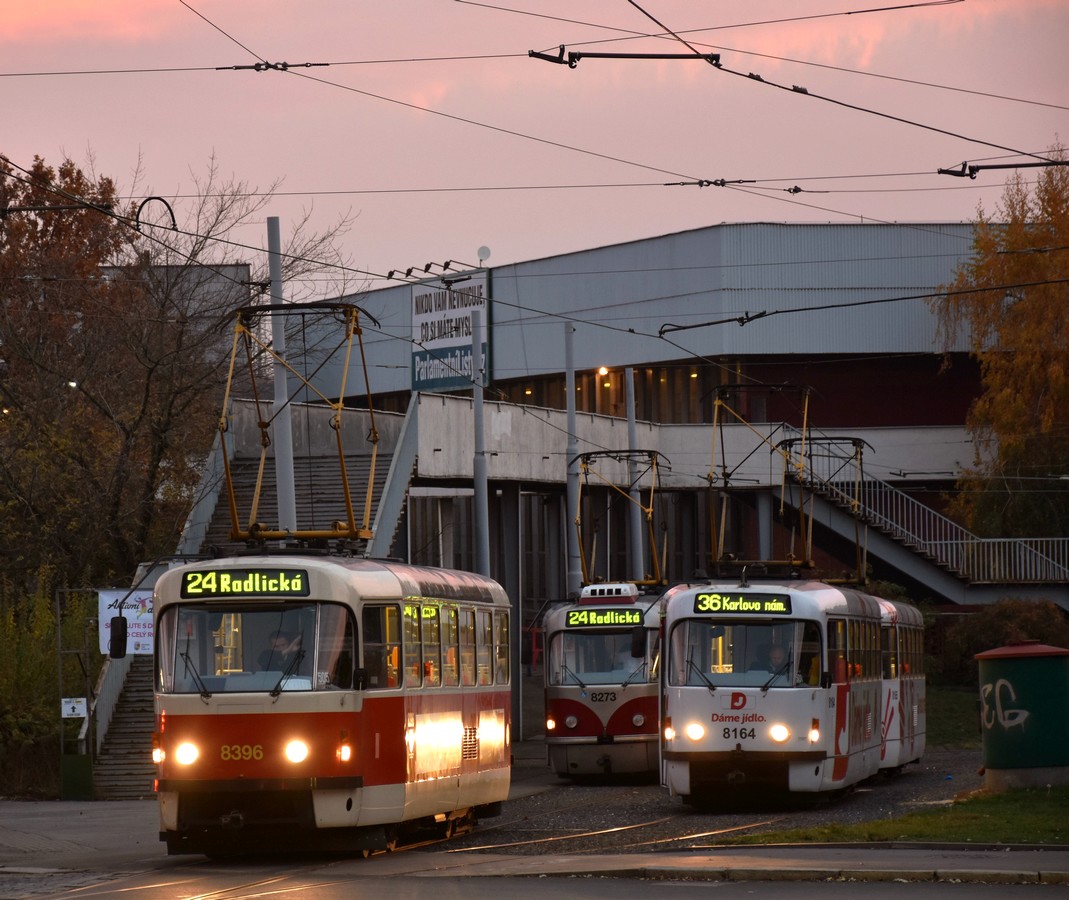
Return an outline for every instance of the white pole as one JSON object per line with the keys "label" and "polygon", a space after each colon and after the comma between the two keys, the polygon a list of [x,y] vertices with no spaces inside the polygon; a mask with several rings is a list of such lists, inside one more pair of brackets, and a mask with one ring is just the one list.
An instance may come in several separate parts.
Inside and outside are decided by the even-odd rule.
{"label": "white pole", "polygon": [[[278,511],[278,529],[285,531],[295,531],[297,526],[296,517],[292,428],[286,369],[277,359],[274,364],[274,397],[273,442],[276,471]],[[272,308],[283,304],[280,230],[278,217],[267,217]],[[285,315],[273,313],[271,317],[272,346],[279,359],[285,360]]]}
{"label": "white pole", "polygon": [[637,431],[635,403],[634,368],[628,367],[625,371],[626,399],[628,430],[628,448],[630,452],[628,464],[628,476],[631,487],[629,493],[631,498],[629,527],[632,580],[639,582],[645,579],[645,569],[641,493],[637,484],[639,467],[634,453],[637,449]]}
{"label": "white pole", "polygon": [[482,351],[481,316],[479,310],[473,309],[471,313],[472,338],[473,400],[474,424],[474,457],[473,462],[475,549],[475,568],[477,573],[490,576],[487,465],[484,442],[483,396],[484,366]]}
{"label": "white pole", "polygon": [[565,332],[567,435],[566,455],[567,460],[566,501],[567,506],[566,515],[567,557],[566,588],[568,596],[579,596],[582,586],[582,574],[579,543],[574,520],[578,514],[579,483],[578,446],[575,400],[575,377],[573,353],[573,335],[575,328],[571,323],[565,323]]}

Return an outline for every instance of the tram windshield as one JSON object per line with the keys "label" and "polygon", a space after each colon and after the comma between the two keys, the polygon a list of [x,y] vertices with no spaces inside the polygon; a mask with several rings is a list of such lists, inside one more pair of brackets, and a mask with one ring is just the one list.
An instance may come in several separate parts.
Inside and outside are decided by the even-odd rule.
{"label": "tram windshield", "polygon": [[822,669],[820,630],[816,621],[779,620],[773,623],[694,618],[678,622],[669,636],[671,660],[669,682],[674,685],[743,686],[774,688],[819,684]]}
{"label": "tram windshield", "polygon": [[356,630],[351,616],[343,605],[306,603],[296,604],[260,604],[178,605],[167,608],[161,615],[157,630],[158,684],[162,692],[200,694],[259,692],[304,691],[353,688]]}
{"label": "tram windshield", "polygon": [[554,633],[550,639],[547,660],[549,683],[555,685],[619,684],[652,681],[656,680],[656,674],[647,657],[651,650],[652,641],[648,641],[645,653],[638,657],[632,656],[632,629],[624,631],[567,631]]}

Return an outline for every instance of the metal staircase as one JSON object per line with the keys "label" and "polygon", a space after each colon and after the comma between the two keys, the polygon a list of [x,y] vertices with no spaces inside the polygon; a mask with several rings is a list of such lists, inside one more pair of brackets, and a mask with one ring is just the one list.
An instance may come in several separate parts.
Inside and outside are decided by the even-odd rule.
{"label": "metal staircase", "polygon": [[979,537],[917,500],[909,494],[863,472],[861,442],[847,438],[803,438],[799,435],[780,443],[789,477],[864,524],[870,526],[968,584],[1048,584],[1069,582],[1069,538],[987,539]]}
{"label": "metal staircase", "polygon": [[151,656],[134,656],[103,743],[93,764],[94,795],[101,800],[119,800],[155,797],[154,782],[156,770],[151,758],[154,723],[153,680],[153,661]]}

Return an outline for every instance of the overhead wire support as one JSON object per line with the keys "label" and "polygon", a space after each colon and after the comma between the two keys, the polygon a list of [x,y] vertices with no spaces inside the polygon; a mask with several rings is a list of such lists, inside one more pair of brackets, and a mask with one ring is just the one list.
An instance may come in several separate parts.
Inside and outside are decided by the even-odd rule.
{"label": "overhead wire support", "polygon": [[529,50],[529,57],[535,58],[561,65],[566,65],[570,68],[576,68],[579,61],[584,58],[601,59],[642,59],[665,60],[703,60],[718,68],[720,64],[720,53],[698,54],[694,53],[680,54],[658,53],[622,53],[571,51],[565,54],[565,45],[561,44],[557,56],[533,50]]}
{"label": "overhead wire support", "polygon": [[259,72],[270,70],[281,71],[286,71],[292,68],[327,67],[332,64],[325,62],[309,62],[293,64],[286,62],[280,62],[274,63],[266,61],[262,61],[254,64],[226,66],[215,67],[216,71],[243,70],[251,70]]}
{"label": "overhead wire support", "polygon": [[937,174],[949,175],[957,177],[967,177],[974,180],[980,171],[987,170],[1030,168],[1061,166],[1069,165],[1069,160],[1046,160],[1039,162],[997,164],[969,164],[964,160],[959,169],[951,169],[941,168],[937,169]]}
{"label": "overhead wire support", "polygon": [[756,184],[758,181],[751,179],[740,179],[732,180],[720,179],[712,180],[701,179],[694,181],[686,181],[665,183],[661,186],[695,186],[702,188],[709,186],[723,187],[735,184]]}

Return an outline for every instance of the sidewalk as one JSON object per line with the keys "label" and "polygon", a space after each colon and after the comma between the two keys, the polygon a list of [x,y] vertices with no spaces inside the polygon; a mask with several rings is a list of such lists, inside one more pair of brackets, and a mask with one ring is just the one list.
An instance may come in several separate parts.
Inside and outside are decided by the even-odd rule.
{"label": "sidewalk", "polygon": [[[553,854],[553,874],[672,880],[755,881],[793,880],[798,881],[946,881],[1013,884],[1034,883],[1069,884],[1069,847],[1042,849],[1032,847],[996,848],[895,843],[891,844],[781,845],[713,847],[683,852],[672,851],[617,854]],[[34,802],[0,801],[0,892],[4,875],[59,869],[93,871],[130,867],[132,858],[145,867],[156,865],[165,852],[157,840],[157,804],[148,800],[101,802]],[[385,854],[374,857],[375,873],[418,877],[537,876],[547,873],[546,855],[520,856],[444,849],[438,852]],[[546,764],[545,747],[541,740],[528,740],[515,745],[512,799],[552,790],[558,779]]]}

